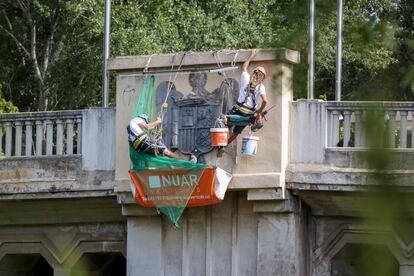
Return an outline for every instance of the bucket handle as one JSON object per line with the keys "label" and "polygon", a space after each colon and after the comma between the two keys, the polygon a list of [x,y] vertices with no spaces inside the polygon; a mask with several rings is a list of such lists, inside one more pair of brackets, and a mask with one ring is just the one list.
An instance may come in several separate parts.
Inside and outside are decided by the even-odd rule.
{"label": "bucket handle", "polygon": [[222,117],[218,118],[217,118],[214,125],[215,128],[226,128],[226,126]]}

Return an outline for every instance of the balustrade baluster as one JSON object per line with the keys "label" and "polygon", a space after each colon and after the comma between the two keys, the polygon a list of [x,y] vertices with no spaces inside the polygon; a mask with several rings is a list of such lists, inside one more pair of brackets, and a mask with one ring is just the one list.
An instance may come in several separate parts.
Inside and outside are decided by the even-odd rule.
{"label": "balustrade baluster", "polygon": [[72,155],[73,153],[73,120],[71,119],[67,119],[66,122],[66,131],[67,137],[66,154],[68,155]]}
{"label": "balustrade baluster", "polygon": [[407,146],[407,118],[408,112],[406,111],[400,111],[400,119],[401,117],[400,126],[400,147],[402,148],[406,148]]}
{"label": "balustrade baluster", "polygon": [[81,154],[82,152],[82,120],[81,118],[77,118],[76,120],[77,124],[77,154]]}
{"label": "balustrade baluster", "polygon": [[349,147],[349,144],[351,132],[351,123],[350,125],[351,119],[351,111],[346,110],[345,112],[344,110],[344,136],[343,147]]}
{"label": "balustrade baluster", "polygon": [[409,112],[411,113],[411,148],[414,148],[414,111]]}
{"label": "balustrade baluster", "polygon": [[339,130],[340,132],[339,125],[339,111],[335,110],[331,112],[331,141],[330,146],[336,147],[339,141]]}
{"label": "balustrade baluster", "polygon": [[44,122],[46,122],[46,155],[52,155],[53,151],[53,122],[49,119],[48,119]]}
{"label": "balustrade baluster", "polygon": [[25,121],[25,156],[31,156],[32,148],[32,121]]}
{"label": "balustrade baluster", "polygon": [[16,121],[15,124],[15,156],[21,156],[22,140],[22,122],[20,121]]}
{"label": "balustrade baluster", "polygon": [[63,153],[63,122],[61,119],[57,119],[56,122],[56,155],[62,155]]}
{"label": "balustrade baluster", "polygon": [[0,124],[0,157],[1,157],[3,153],[2,149],[3,151],[3,145],[2,147],[3,143],[3,132],[2,127],[3,127],[1,123]]}
{"label": "balustrade baluster", "polygon": [[6,140],[5,151],[6,157],[10,157],[11,156],[12,146],[12,124],[11,122],[7,122],[5,123],[6,131]]}
{"label": "balustrade baluster", "polygon": [[394,111],[388,111],[389,120],[388,121],[388,147],[390,148],[394,148],[395,146],[395,118],[396,112]]}
{"label": "balustrade baluster", "polygon": [[366,110],[362,112],[361,119],[361,145],[362,147],[366,147],[368,144],[369,135],[368,132],[369,128],[367,124],[368,124],[369,111]]}
{"label": "balustrade baluster", "polygon": [[32,156],[55,155],[70,155],[82,153],[82,120],[83,112],[79,111],[62,111],[58,112],[42,112],[26,114],[2,114],[0,124],[0,159],[2,155],[7,158],[17,156],[24,156],[28,157]]}
{"label": "balustrade baluster", "polygon": [[36,156],[41,156],[42,154],[42,149],[43,131],[43,122],[39,120],[36,120],[35,125],[36,123]]}
{"label": "balustrade baluster", "polygon": [[356,111],[354,112],[355,116],[355,131],[354,133],[355,147],[360,147],[362,146],[361,125],[361,118],[362,112],[360,111]]}

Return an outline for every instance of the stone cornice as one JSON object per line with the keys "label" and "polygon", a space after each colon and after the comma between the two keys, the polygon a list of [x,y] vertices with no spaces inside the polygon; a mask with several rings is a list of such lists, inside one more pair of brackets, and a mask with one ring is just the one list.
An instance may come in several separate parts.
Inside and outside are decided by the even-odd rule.
{"label": "stone cornice", "polygon": [[[109,70],[116,71],[142,71],[147,67],[148,71],[155,71],[162,68],[165,69],[169,69],[173,66],[176,70],[181,62],[183,67],[193,67],[200,64],[204,66],[215,66],[219,63],[226,66],[232,64],[244,62],[249,57],[251,50],[247,49],[242,49],[240,50],[224,50],[204,52],[194,52],[146,55],[116,57],[109,60]],[[263,49],[258,52],[256,56],[252,61],[271,61],[275,60],[282,63],[296,64],[300,62],[300,55],[297,51],[286,49]]]}

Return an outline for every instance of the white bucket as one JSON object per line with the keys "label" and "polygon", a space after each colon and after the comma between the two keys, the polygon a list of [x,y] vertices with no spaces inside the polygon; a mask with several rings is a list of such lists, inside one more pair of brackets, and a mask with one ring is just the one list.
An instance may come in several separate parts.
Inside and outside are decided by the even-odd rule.
{"label": "white bucket", "polygon": [[256,155],[257,152],[258,142],[260,139],[259,137],[255,136],[246,136],[242,138],[242,148],[241,150],[242,154],[246,155],[250,155],[252,156]]}

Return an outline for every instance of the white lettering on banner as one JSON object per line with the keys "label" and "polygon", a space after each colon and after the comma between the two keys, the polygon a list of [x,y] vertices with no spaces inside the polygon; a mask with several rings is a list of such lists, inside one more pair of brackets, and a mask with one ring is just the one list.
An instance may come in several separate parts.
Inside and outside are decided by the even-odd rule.
{"label": "white lettering on banner", "polygon": [[180,186],[196,186],[198,183],[198,176],[193,174],[189,174],[191,175],[171,175],[153,176],[149,176],[149,180],[150,188],[159,188],[163,187]]}
{"label": "white lettering on banner", "polygon": [[191,186],[197,185],[198,180],[197,182],[197,176],[193,174],[190,175]]}

